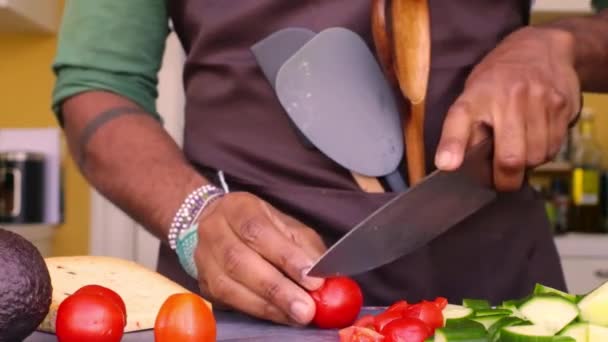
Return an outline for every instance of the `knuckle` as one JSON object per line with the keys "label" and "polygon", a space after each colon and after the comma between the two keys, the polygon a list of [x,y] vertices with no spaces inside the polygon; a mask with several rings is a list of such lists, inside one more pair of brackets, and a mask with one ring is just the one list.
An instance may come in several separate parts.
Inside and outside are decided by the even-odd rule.
{"label": "knuckle", "polygon": [[271,302],[275,302],[279,299],[281,291],[281,287],[279,283],[275,281],[271,281],[267,282],[263,282],[262,284],[263,292],[263,297],[267,299],[267,300]]}
{"label": "knuckle", "polygon": [[450,116],[455,117],[462,117],[470,115],[472,106],[468,100],[458,100],[451,106],[450,111]]}
{"label": "knuckle", "polygon": [[238,229],[239,230],[239,234],[245,241],[250,242],[254,242],[258,241],[261,234],[264,228],[259,219],[255,217],[250,217],[252,218],[247,219],[241,223]]}
{"label": "knuckle", "polygon": [[220,274],[212,280],[208,282],[207,293],[213,298],[222,300],[221,299],[230,297],[231,291],[228,278],[224,275]]}
{"label": "knuckle", "polygon": [[242,261],[240,249],[237,245],[233,245],[226,248],[224,252],[224,256],[223,261],[224,265],[224,269],[227,274],[231,276],[238,272],[241,266]]}
{"label": "knuckle", "polygon": [[528,161],[527,161],[529,165],[533,165],[534,166],[539,165],[545,161],[545,155],[540,153],[532,153],[527,157]]}
{"label": "knuckle", "polygon": [[513,81],[509,89],[509,92],[511,96],[520,96],[524,94],[527,90],[528,86],[526,82],[520,79],[517,79]]}
{"label": "knuckle", "polygon": [[550,93],[549,98],[549,102],[552,107],[559,110],[564,109],[567,105],[567,100],[563,93],[555,90]]}
{"label": "knuckle", "polygon": [[500,158],[499,157],[498,163],[499,167],[504,170],[507,171],[518,171],[525,167],[526,160],[521,156],[519,155],[511,154],[504,157]]}
{"label": "knuckle", "polygon": [[532,97],[535,98],[543,98],[547,90],[546,86],[540,82],[536,81],[532,81],[528,86],[529,91]]}

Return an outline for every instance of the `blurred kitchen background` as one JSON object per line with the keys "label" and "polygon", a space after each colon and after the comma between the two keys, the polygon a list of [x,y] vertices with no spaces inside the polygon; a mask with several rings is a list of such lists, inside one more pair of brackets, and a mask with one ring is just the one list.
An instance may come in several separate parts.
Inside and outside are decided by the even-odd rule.
{"label": "blurred kitchen background", "polygon": [[[0,0],[0,225],[16,231],[35,243],[45,256],[77,255],[88,254],[117,256],[139,262],[151,268],[155,267],[158,241],[91,189],[81,175],[69,155],[59,127],[50,109],[50,97],[54,80],[50,66],[56,47],[56,35],[65,0]],[[548,216],[551,220],[571,291],[581,293],[608,279],[608,95],[584,94],[585,109],[578,125],[572,129],[571,135],[556,160],[530,172],[531,181],[545,199]],[[160,78],[158,106],[170,133],[180,145],[184,101],[181,74],[184,57],[182,49],[174,35],[169,35]],[[572,14],[591,13],[599,7],[608,7],[605,0],[536,0],[533,11],[533,22],[541,22]]]}

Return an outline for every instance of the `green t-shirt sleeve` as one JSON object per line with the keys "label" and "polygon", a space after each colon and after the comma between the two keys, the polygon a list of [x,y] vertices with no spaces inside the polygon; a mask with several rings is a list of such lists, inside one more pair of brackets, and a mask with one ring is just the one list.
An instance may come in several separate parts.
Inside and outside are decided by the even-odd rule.
{"label": "green t-shirt sleeve", "polygon": [[156,110],[155,102],[158,95],[157,90],[158,76],[168,32],[168,18],[165,0],[67,0],[59,34],[57,51],[52,67],[57,79],[52,93],[52,107],[60,123],[62,123],[61,105],[64,100],[79,93],[92,90],[103,90],[113,92],[128,98],[144,108],[148,112],[160,120],[160,116]]}

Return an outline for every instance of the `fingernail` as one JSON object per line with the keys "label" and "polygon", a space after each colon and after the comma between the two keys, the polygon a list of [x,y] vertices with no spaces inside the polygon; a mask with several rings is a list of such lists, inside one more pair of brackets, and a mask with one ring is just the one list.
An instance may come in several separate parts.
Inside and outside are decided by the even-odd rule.
{"label": "fingernail", "polygon": [[304,302],[297,300],[290,305],[290,313],[293,319],[297,322],[303,324],[307,324],[310,319],[310,310],[309,306],[304,303]]}
{"label": "fingernail", "polygon": [[312,290],[316,290],[320,288],[323,284],[324,283],[324,279],[323,278],[309,277],[304,278],[306,279],[307,289]]}
{"label": "fingernail", "polygon": [[452,153],[448,151],[441,151],[437,154],[436,161],[436,166],[439,168],[449,168],[451,165],[453,157]]}

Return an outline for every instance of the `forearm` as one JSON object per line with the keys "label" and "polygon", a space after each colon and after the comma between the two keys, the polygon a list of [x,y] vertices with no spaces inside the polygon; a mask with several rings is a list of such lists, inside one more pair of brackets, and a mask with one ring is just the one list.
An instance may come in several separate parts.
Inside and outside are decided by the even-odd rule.
{"label": "forearm", "polygon": [[[96,189],[116,205],[158,237],[165,241],[172,218],[186,196],[194,189],[206,183],[206,180],[193,169],[184,157],[182,151],[157,121],[147,114],[139,114],[132,110],[129,114],[119,115],[91,129],[93,120],[102,114],[116,108],[139,108],[135,103],[117,95],[105,92],[87,92],[68,99],[63,105],[65,132],[70,150],[77,161],[83,174]],[[83,141],[82,137],[85,130],[90,130],[90,139]]]}
{"label": "forearm", "polygon": [[604,10],[593,16],[567,18],[543,25],[544,27],[557,28],[569,33],[571,36],[571,44],[573,51],[573,61],[581,82],[582,90],[592,92],[608,92],[608,10]]}

